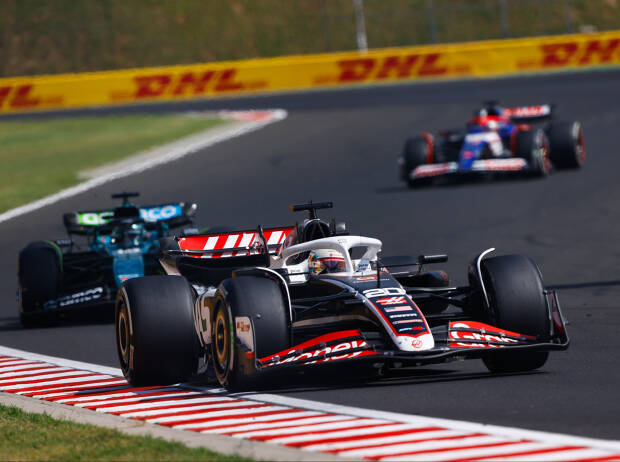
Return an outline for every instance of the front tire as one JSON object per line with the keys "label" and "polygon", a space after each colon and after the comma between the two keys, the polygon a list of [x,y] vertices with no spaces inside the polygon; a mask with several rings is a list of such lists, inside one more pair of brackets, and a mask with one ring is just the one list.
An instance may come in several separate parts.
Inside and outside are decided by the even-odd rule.
{"label": "front tire", "polygon": [[[486,314],[489,324],[507,330],[523,334],[544,338],[550,334],[550,323],[547,303],[544,293],[544,288],[539,269],[533,261],[527,257],[520,255],[508,255],[490,258],[483,260],[481,267],[490,306]],[[532,370],[542,367],[547,360],[548,352],[532,351],[503,351],[499,348],[483,359],[485,364],[490,371],[495,373],[520,372]]]}
{"label": "front tire", "polygon": [[526,160],[529,165],[531,174],[535,177],[547,177],[551,169],[549,142],[543,130],[538,129],[536,130],[527,130],[519,131],[516,135],[516,139],[515,156]]}
{"label": "front tire", "polygon": [[561,169],[577,169],[581,167],[585,161],[586,152],[582,128],[580,122],[574,121],[572,122],[557,122],[550,125],[547,131],[547,135],[549,139],[551,160],[556,168]]}
{"label": "front tire", "polygon": [[401,159],[401,179],[406,182],[410,188],[413,188],[432,185],[433,177],[412,179],[410,174],[419,166],[433,163],[434,155],[434,145],[432,136],[428,134],[425,136],[418,136],[410,138],[406,141]]}
{"label": "front tire", "polygon": [[[213,328],[212,357],[215,373],[220,385],[232,391],[246,390],[253,386],[264,385],[260,371],[256,369],[255,360],[283,351],[290,346],[288,323],[288,308],[278,283],[270,278],[257,276],[238,276],[224,281],[218,290],[212,324]],[[254,342],[254,353],[248,352],[236,334],[236,323],[239,317],[246,317],[251,320]]]}
{"label": "front tire", "polygon": [[117,349],[122,371],[124,375],[132,386],[164,385],[186,381],[196,372],[199,354],[199,342],[194,326],[193,304],[194,296],[192,288],[184,277],[176,276],[161,276],[157,275],[131,279],[124,282],[118,293],[115,308],[115,325]]}

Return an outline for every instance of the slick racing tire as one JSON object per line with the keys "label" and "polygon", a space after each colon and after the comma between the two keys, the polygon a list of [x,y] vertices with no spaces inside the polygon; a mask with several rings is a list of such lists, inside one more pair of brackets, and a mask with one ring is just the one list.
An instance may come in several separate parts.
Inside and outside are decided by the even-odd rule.
{"label": "slick racing tire", "polygon": [[[288,323],[288,309],[278,282],[266,277],[254,276],[239,276],[223,281],[216,295],[216,303],[212,323],[212,349],[211,353],[215,374],[221,386],[231,391],[241,391],[266,385],[262,379],[261,372],[256,369],[255,360],[280,352],[290,346]],[[250,352],[244,342],[253,338],[255,351]],[[249,318],[251,325],[251,331],[247,323]],[[245,340],[242,336],[244,330],[246,334]]]}
{"label": "slick racing tire", "polygon": [[550,150],[548,141],[543,130],[537,129],[535,130],[523,130],[518,132],[516,136],[515,157],[522,158],[528,162],[531,174],[535,177],[544,177],[548,175],[551,169],[551,164],[549,154]]}
{"label": "slick racing tire", "polygon": [[410,138],[406,141],[401,159],[401,179],[406,182],[410,188],[422,187],[431,185],[433,181],[433,177],[413,179],[409,176],[416,167],[428,164],[433,163],[434,153],[434,148],[431,135],[427,136],[418,136]]}
{"label": "slick racing tire", "polygon": [[115,326],[117,350],[123,374],[132,386],[164,385],[187,381],[197,370],[200,346],[195,328],[193,311],[194,297],[192,288],[184,277],[156,275],[126,280],[118,291],[115,307]]}
{"label": "slick racing tire", "polygon": [[560,122],[552,123],[547,130],[547,134],[550,145],[550,157],[554,166],[559,169],[575,169],[580,168],[585,161],[586,153],[582,127],[578,121],[571,122]]}
{"label": "slick racing tire", "polygon": [[[481,268],[490,306],[487,315],[488,324],[510,331],[544,338],[548,336],[550,331],[549,314],[541,274],[535,263],[527,257],[520,255],[505,255],[482,260]],[[530,371],[542,367],[547,360],[548,352],[532,351],[502,351],[498,348],[483,359],[484,363],[491,372],[497,373]]]}
{"label": "slick racing tire", "polygon": [[61,251],[49,243],[44,241],[31,243],[19,253],[18,268],[19,318],[24,327],[34,326],[42,323],[48,319],[47,313],[43,312],[43,304],[48,301],[57,299],[61,278]]}

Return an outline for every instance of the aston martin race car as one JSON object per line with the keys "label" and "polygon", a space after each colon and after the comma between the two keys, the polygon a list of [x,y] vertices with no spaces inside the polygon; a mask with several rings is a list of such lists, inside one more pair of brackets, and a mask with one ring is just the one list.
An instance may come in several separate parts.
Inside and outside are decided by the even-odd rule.
{"label": "aston martin race car", "polygon": [[332,203],[312,203],[293,206],[294,211],[308,211],[308,219],[293,226],[250,230],[165,239],[166,250],[160,261],[167,274],[126,280],[119,290],[115,310],[116,343],[122,372],[133,386],[162,385],[211,377],[230,391],[269,386],[285,375],[322,368],[349,366],[380,370],[480,357],[491,372],[529,371],[544,366],[550,351],[567,349],[569,342],[556,293],[544,288],[538,266],[530,259],[522,255],[488,256],[494,249],[482,251],[469,266],[469,286],[452,286],[444,271],[426,271],[426,265],[448,261],[446,255],[423,255],[416,257],[378,257],[383,243],[378,239],[348,234],[345,224],[328,223],[317,217],[317,209],[331,207]]}
{"label": "aston martin race car", "polygon": [[[129,198],[138,197],[138,193],[113,193],[112,198],[124,200],[121,206],[112,209],[84,211],[66,213],[63,218],[69,238],[33,242],[19,252],[18,269],[18,298],[19,316],[23,325],[37,324],[72,310],[90,309],[100,306],[112,308],[118,287],[127,279],[161,272],[157,257],[160,250],[159,239],[169,235],[169,229],[191,224],[197,208],[196,204],[182,202],[139,207],[129,203]],[[85,249],[76,244],[75,236],[83,236],[86,242]]]}
{"label": "aston martin race car", "polygon": [[[473,118],[468,121],[465,130],[445,130],[436,135],[425,132],[406,141],[402,154],[398,159],[401,180],[406,182],[410,187],[428,186],[438,177],[460,178],[483,174],[523,174],[536,177],[546,177],[552,169],[577,169],[584,163],[586,154],[582,127],[579,122],[553,121],[553,105],[529,106],[505,109],[494,102],[488,102],[480,109],[475,111]],[[545,126],[537,128],[531,124],[545,122]]]}

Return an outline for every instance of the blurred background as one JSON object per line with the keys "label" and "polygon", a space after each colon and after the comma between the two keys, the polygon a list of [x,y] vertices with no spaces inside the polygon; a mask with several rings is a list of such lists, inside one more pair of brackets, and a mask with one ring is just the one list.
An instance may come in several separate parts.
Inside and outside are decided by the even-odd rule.
{"label": "blurred background", "polygon": [[297,0],[293,1],[277,0],[110,0],[88,1],[62,0],[3,0],[0,18],[0,77],[78,72],[302,54],[397,46],[496,39],[514,37],[600,31],[620,28],[620,0]]}

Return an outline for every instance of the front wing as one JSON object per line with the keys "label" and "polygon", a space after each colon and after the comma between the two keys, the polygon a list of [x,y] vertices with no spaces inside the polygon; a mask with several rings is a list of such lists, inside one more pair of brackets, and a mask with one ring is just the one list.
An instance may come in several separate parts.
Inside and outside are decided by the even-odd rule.
{"label": "front wing", "polygon": [[551,329],[548,336],[540,338],[509,331],[476,321],[464,320],[453,321],[432,330],[435,341],[435,348],[417,352],[404,352],[387,345],[379,333],[366,333],[356,329],[335,332],[322,335],[278,353],[257,360],[257,368],[266,371],[321,365],[345,361],[398,362],[405,366],[416,366],[461,359],[485,357],[491,349],[498,351],[533,350],[541,351],[564,350],[569,346],[569,341],[556,293],[552,291],[546,293],[550,312],[550,321]]}
{"label": "front wing", "polygon": [[54,299],[44,302],[41,311],[50,313],[55,312],[59,313],[100,307],[113,304],[116,296],[116,288],[106,284],[102,283],[86,287],[70,290]]}
{"label": "front wing", "polygon": [[408,173],[410,179],[414,180],[418,179],[452,175],[463,175],[486,172],[516,172],[529,170],[528,162],[524,159],[520,158],[507,158],[503,159],[489,159],[477,160],[473,162],[471,168],[466,170],[460,169],[458,162],[449,162],[443,163],[422,165],[417,167]]}

